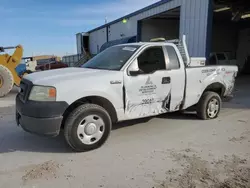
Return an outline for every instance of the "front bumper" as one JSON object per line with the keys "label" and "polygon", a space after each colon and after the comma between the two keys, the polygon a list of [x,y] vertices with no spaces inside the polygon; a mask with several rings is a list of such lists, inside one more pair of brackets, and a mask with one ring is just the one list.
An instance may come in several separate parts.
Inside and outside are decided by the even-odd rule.
{"label": "front bumper", "polygon": [[19,125],[27,132],[43,136],[53,137],[59,135],[62,121],[62,115],[61,117],[45,118],[37,118],[21,115],[17,110],[16,119],[17,125]]}
{"label": "front bumper", "polygon": [[25,131],[39,135],[44,136],[56,136],[59,134],[63,118],[63,114],[69,105],[65,102],[46,102],[26,101],[22,100],[22,98],[19,93],[16,98],[16,122],[18,126],[20,125]]}

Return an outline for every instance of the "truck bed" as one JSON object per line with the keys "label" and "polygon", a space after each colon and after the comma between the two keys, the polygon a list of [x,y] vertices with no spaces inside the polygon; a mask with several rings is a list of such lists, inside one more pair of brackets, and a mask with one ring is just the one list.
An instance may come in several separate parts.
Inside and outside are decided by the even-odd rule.
{"label": "truck bed", "polygon": [[238,70],[237,66],[206,66],[202,67],[201,66],[197,67],[187,67],[186,70],[186,87],[184,109],[185,109],[198,103],[199,100],[201,96],[207,87],[209,87],[211,84],[219,86],[223,85],[224,89],[223,90],[223,97],[227,96],[231,94],[234,86],[235,80],[236,75]]}

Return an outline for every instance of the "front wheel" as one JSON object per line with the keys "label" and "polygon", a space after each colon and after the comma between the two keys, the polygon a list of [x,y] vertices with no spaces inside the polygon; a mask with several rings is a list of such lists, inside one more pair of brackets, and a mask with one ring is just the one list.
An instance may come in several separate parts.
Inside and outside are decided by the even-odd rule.
{"label": "front wheel", "polygon": [[201,98],[197,106],[197,116],[201,119],[206,120],[213,119],[217,118],[220,112],[221,108],[222,101],[220,96],[217,93],[209,91],[207,92],[205,92]]}
{"label": "front wheel", "polygon": [[93,104],[83,104],[70,113],[68,117],[65,122],[64,132],[65,138],[68,144],[73,150],[81,152],[96,149],[104,144],[108,138],[110,133],[112,124],[111,119],[108,113],[105,109],[100,106]]}

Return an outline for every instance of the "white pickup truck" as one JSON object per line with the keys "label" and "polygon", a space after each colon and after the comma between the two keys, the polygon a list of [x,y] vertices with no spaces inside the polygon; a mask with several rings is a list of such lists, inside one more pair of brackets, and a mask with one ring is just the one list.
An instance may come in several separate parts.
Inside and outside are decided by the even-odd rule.
{"label": "white pickup truck", "polygon": [[[237,66],[203,66],[204,62],[199,61],[196,57],[194,64],[188,54],[186,44],[184,40],[179,41],[163,42],[135,43],[119,45],[111,47],[102,52],[90,60],[80,68],[67,68],[34,73],[24,77],[21,83],[20,90],[16,98],[16,121],[25,131],[40,135],[51,136],[57,136],[62,129],[64,132],[65,138],[70,147],[76,151],[86,151],[98,148],[105,143],[111,131],[113,123],[128,120],[159,115],[164,113],[184,110],[190,107],[195,107],[198,117],[205,120],[216,118],[219,114],[221,107],[222,99],[231,96],[233,90],[238,69]],[[192,66],[196,64],[200,66]]]}

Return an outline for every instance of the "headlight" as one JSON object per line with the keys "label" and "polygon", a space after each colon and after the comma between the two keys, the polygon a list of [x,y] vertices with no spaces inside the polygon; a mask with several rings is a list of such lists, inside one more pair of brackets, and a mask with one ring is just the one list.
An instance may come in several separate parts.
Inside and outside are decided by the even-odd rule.
{"label": "headlight", "polygon": [[31,90],[31,92],[29,96],[29,100],[38,101],[55,101],[56,99],[56,89],[54,87],[44,86],[33,86]]}

